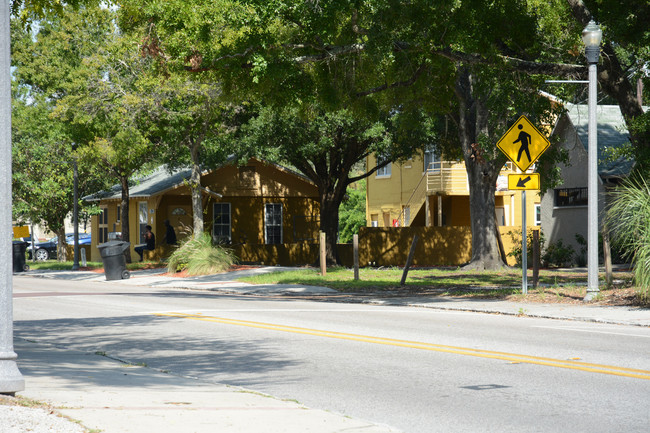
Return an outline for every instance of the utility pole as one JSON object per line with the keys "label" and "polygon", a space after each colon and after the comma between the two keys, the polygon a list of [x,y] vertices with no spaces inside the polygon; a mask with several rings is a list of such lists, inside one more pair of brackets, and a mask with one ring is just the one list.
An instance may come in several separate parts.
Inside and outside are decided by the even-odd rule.
{"label": "utility pole", "polygon": [[78,218],[79,214],[78,203],[78,166],[76,158],[72,160],[73,168],[73,201],[74,199],[73,208],[73,214],[74,236],[73,235],[74,243],[74,258],[72,270],[79,270],[79,234],[78,225],[79,223]]}

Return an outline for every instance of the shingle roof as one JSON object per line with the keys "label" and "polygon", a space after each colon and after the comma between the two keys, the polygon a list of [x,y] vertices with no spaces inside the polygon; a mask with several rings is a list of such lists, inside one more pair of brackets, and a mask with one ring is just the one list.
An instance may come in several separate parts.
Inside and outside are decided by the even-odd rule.
{"label": "shingle roof", "polygon": [[[170,171],[166,166],[160,166],[151,173],[140,178],[130,183],[129,194],[130,198],[141,198],[148,197],[163,193],[178,186],[182,185],[185,181],[190,179],[191,169],[189,168],[178,169]],[[82,199],[86,201],[94,201],[116,199],[121,199],[121,186],[117,183],[108,190],[103,191],[83,197]],[[298,177],[308,183],[313,184],[313,182],[301,173],[281,165],[258,160],[266,164],[270,164],[278,169],[286,172]],[[228,162],[236,161],[234,157],[229,157]]]}
{"label": "shingle roof", "polygon": [[[617,148],[629,142],[629,134],[623,117],[621,113],[620,108],[616,105],[597,105],[597,131],[598,153],[598,171],[600,176],[607,177],[613,177],[624,176],[628,174],[632,168],[634,161],[626,158],[620,158],[614,161],[608,160],[605,156],[607,149]],[[567,104],[568,115],[577,132],[580,141],[586,150],[588,150],[588,105],[583,105]]]}
{"label": "shingle roof", "polygon": [[[186,180],[190,178],[191,173],[191,169],[178,169],[171,172],[163,166],[158,168],[150,174],[135,180],[135,182],[129,189],[129,194],[130,198],[147,197],[159,194],[180,185]],[[83,200],[90,201],[97,201],[103,199],[117,199],[121,198],[121,188],[119,184],[113,186],[110,190],[104,191],[84,197]]]}

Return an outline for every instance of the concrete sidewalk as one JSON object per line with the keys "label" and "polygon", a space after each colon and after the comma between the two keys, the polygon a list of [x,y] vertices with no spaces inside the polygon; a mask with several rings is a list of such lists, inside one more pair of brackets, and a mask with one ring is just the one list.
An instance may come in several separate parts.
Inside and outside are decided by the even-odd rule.
{"label": "concrete sidewalk", "polygon": [[252,269],[205,276],[180,278],[165,275],[165,269],[152,269],[132,272],[130,279],[110,281],[106,281],[104,274],[85,271],[30,271],[24,275],[46,278],[104,282],[104,283],[157,288],[176,288],[211,291],[221,293],[244,295],[258,295],[317,296],[320,301],[369,303],[383,305],[408,306],[498,314],[567,320],[641,326],[650,327],[650,309],[637,307],[621,306],[604,306],[589,304],[514,302],[499,300],[433,296],[399,297],[387,297],[367,295],[343,294],[327,287],[284,284],[252,284],[235,281],[239,278],[252,275],[296,269],[294,268],[269,266]]}
{"label": "concrete sidewalk", "polygon": [[[245,389],[171,375],[147,367],[130,365],[93,353],[87,353],[19,340],[14,343],[20,369],[26,381],[26,389],[17,395],[50,404],[58,412],[80,423],[87,428],[106,433],[140,433],[145,432],[172,433],[235,432],[240,433],[278,432],[296,433],[303,432],[326,433],[342,432],[385,433],[399,431],[389,427],[347,417],[343,415],[309,408],[293,401],[285,401]],[[4,430],[12,427],[5,424],[0,431],[16,433],[31,432],[52,432],[48,426],[42,426],[42,431],[28,427],[14,430]],[[77,431],[74,422],[68,421],[69,429],[60,431]],[[51,414],[52,422],[62,422],[55,414]]]}

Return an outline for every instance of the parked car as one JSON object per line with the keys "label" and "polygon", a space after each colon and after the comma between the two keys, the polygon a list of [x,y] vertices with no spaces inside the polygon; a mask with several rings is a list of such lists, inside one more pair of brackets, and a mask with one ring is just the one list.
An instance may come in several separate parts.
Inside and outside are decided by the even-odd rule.
{"label": "parked car", "polygon": [[[34,245],[34,255],[37,261],[43,261],[57,258],[57,251],[58,237],[54,237],[44,242],[36,242]],[[91,233],[79,233],[79,245],[91,245]],[[74,245],[74,234],[67,233],[66,236],[66,243],[69,245]],[[30,260],[32,259],[32,246],[30,242],[27,247],[27,253]]]}

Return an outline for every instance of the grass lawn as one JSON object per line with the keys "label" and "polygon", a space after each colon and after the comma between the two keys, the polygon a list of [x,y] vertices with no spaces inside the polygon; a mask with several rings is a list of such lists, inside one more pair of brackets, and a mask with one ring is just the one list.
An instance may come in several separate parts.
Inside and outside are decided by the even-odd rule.
{"label": "grass lawn", "polygon": [[[273,273],[244,278],[240,281],[258,284],[299,284],[325,286],[345,293],[366,294],[390,296],[448,296],[490,299],[502,299],[523,302],[569,303],[582,303],[586,292],[587,270],[568,269],[540,271],[540,282],[537,288],[529,287],[527,296],[521,294],[522,278],[522,269],[513,268],[498,272],[488,271],[466,271],[459,268],[416,268],[409,270],[405,286],[399,287],[403,270],[399,268],[363,268],[359,269],[360,279],[355,282],[352,268],[328,268],[326,276],[321,276],[317,268],[306,268],[294,271]],[[605,287],[604,274],[601,273],[600,294],[594,303],[608,305],[648,305],[647,301],[637,295],[637,290],[632,287],[632,271],[614,272],[614,284],[609,288]],[[532,271],[528,272],[529,286],[532,282]]]}

